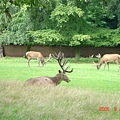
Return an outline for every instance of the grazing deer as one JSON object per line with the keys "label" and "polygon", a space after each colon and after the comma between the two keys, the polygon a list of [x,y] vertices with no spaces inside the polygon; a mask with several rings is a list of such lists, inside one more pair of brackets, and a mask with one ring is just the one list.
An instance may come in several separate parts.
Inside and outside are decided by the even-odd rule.
{"label": "grazing deer", "polygon": [[70,66],[69,66],[64,69],[64,67],[67,63],[68,62],[65,58],[63,62],[64,54],[64,53],[59,52],[57,56],[57,54],[52,54],[52,57],[56,59],[58,61],[60,68],[61,66],[62,71],[59,70],[59,73],[53,77],[44,76],[33,78],[31,78],[25,82],[28,84],[41,84],[46,85],[51,84],[56,86],[60,84],[62,81],[63,80],[69,83],[70,81],[70,80],[65,73],[67,72],[70,73],[74,70],[73,69],[69,70],[68,70]]}
{"label": "grazing deer", "polygon": [[43,55],[39,52],[32,51],[28,51],[27,53],[26,51],[26,57],[28,61],[27,60],[29,68],[30,66],[30,64],[29,63],[32,58],[36,58],[38,61],[38,66],[40,66],[40,61],[41,63],[44,67],[44,63],[45,64],[50,60],[51,56],[51,54],[49,54],[49,57],[47,61],[44,61],[44,59]]}
{"label": "grazing deer", "polygon": [[[105,64],[104,66],[104,70],[107,64],[108,67],[108,71],[109,69],[109,63],[112,62],[116,62],[116,65],[117,63],[119,67],[118,71],[120,71],[120,63],[119,65],[120,55],[118,54],[107,54],[103,55],[103,57],[99,60],[98,64],[95,63],[92,58],[93,58],[94,55],[91,56],[91,58],[93,62],[97,68],[99,70],[103,63]],[[100,54],[100,56],[101,56],[101,55]]]}

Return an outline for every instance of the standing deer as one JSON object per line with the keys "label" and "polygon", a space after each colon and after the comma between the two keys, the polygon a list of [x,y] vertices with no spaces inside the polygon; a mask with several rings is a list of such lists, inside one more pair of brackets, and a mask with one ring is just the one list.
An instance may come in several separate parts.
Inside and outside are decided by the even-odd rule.
{"label": "standing deer", "polygon": [[52,57],[56,59],[58,61],[60,68],[61,66],[62,71],[59,70],[59,73],[53,77],[44,76],[33,78],[31,78],[25,82],[28,84],[41,84],[46,85],[51,84],[56,86],[60,84],[62,81],[63,80],[69,83],[70,81],[70,80],[65,73],[67,73],[65,72],[71,73],[73,70],[74,69],[68,70],[70,66],[69,66],[65,68],[64,68],[68,61],[67,61],[65,58],[63,62],[64,55],[65,54],[60,52],[57,54],[52,54]]}
{"label": "standing deer", "polygon": [[[103,57],[99,60],[98,64],[95,63],[92,58],[93,58],[93,54],[91,57],[91,58],[93,62],[97,68],[99,70],[103,63],[105,64],[104,66],[104,70],[107,64],[108,67],[108,71],[109,69],[109,63],[112,62],[116,62],[116,65],[117,63],[119,67],[118,71],[120,71],[120,63],[119,65],[120,55],[118,54],[107,54],[103,55]],[[99,56],[101,56],[100,54]]]}
{"label": "standing deer", "polygon": [[44,59],[43,55],[39,52],[32,51],[28,51],[27,53],[26,51],[26,57],[28,61],[27,60],[29,68],[30,66],[30,64],[29,63],[32,58],[36,58],[38,61],[38,66],[40,66],[40,61],[41,63],[44,67],[44,64],[48,62],[50,60],[51,56],[51,54],[49,54],[49,57],[47,61],[44,61]]}

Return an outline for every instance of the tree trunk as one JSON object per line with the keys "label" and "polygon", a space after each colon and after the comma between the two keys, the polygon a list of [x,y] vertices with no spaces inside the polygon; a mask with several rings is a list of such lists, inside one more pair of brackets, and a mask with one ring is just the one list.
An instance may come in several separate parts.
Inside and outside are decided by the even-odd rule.
{"label": "tree trunk", "polygon": [[[27,46],[26,52],[30,51],[31,47],[31,45],[29,43]],[[24,57],[27,58],[26,55],[26,53]]]}
{"label": "tree trunk", "polygon": [[29,43],[27,46],[26,52],[29,51],[30,51],[31,47],[31,45]]}
{"label": "tree trunk", "polygon": [[80,56],[80,46],[76,46],[75,49],[75,59],[78,60],[79,60]]}
{"label": "tree trunk", "polygon": [[0,47],[0,57],[3,57],[3,48],[1,44]]}

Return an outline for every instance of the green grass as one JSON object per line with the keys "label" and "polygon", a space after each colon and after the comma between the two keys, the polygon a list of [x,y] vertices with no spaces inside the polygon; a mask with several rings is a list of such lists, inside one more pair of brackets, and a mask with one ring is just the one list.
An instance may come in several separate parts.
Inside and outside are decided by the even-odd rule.
{"label": "green grass", "polygon": [[[110,69],[108,72],[107,67],[105,71],[102,66],[100,70],[97,70],[91,63],[89,64],[81,63],[83,64],[77,63],[68,63],[69,66],[70,64],[72,69],[73,67],[73,72],[67,74],[71,81],[69,84],[65,82],[63,82],[59,85],[62,86],[68,86],[86,89],[92,89],[99,90],[103,91],[116,92],[120,91],[120,72],[118,72],[118,66],[115,64],[110,64]],[[22,58],[1,58],[0,61],[0,79],[2,80],[6,80],[21,81],[23,82],[30,78],[34,77],[45,76],[55,76],[60,68],[57,63],[58,62],[52,61],[50,62],[43,67],[37,67],[37,61],[32,59],[30,63],[31,67],[29,67],[28,68],[26,59]]]}
{"label": "green grass", "polygon": [[[0,120],[58,120],[114,120],[119,120],[120,118],[120,72],[118,72],[118,66],[115,64],[110,64],[110,70],[104,70],[102,65],[101,70],[97,70],[91,63],[83,63],[79,62],[75,63],[72,59],[69,64],[74,71],[72,73],[68,73],[67,76],[71,79],[71,83],[62,82],[59,86],[55,87],[34,86],[24,86],[24,82],[28,79],[33,77],[44,76],[55,76],[60,68],[56,61],[52,60],[43,67],[37,67],[37,61],[32,59],[30,63],[31,67],[28,67],[26,59],[22,58],[12,58],[6,57],[8,58],[0,58]],[[99,111],[100,107],[109,107],[109,111]],[[117,111],[114,111],[114,107],[117,107]]]}

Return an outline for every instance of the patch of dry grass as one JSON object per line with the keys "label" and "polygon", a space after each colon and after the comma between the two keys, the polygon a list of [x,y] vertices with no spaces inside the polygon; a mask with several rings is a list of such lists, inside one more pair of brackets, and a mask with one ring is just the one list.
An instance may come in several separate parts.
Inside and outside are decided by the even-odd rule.
{"label": "patch of dry grass", "polygon": [[[114,107],[116,107],[120,109],[120,93],[107,93],[97,92],[90,90],[77,89],[77,88],[61,86],[54,87],[48,86],[49,87],[41,86],[37,86],[33,85],[25,86],[22,82],[4,81],[0,81],[0,119],[3,120],[109,120],[119,120],[120,118],[120,110],[115,111],[114,112]],[[109,107],[109,111],[99,111],[100,107]]]}

